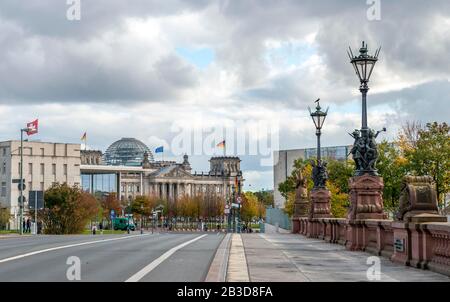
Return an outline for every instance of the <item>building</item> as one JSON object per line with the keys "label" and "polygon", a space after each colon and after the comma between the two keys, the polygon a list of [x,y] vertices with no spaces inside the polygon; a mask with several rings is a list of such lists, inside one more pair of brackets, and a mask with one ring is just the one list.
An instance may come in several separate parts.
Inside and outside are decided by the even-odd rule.
{"label": "building", "polygon": [[[80,150],[80,144],[73,144],[38,142],[24,141],[23,146],[24,177],[26,186],[24,193],[26,200],[24,206],[24,214],[28,214],[28,195],[30,190],[39,191],[44,191],[57,183],[66,183],[71,186],[78,186],[100,198],[114,192],[121,201],[127,202],[140,195],[156,196],[162,199],[173,201],[183,195],[212,194],[228,199],[232,196],[233,188],[237,191],[236,184],[243,186],[243,180],[239,157],[214,157],[210,159],[210,168],[208,172],[192,173],[189,157],[185,155],[180,163],[173,161],[154,161],[150,151],[143,143],[135,139],[126,138],[112,144],[108,149],[109,155],[103,155],[101,151],[85,150]],[[13,180],[20,180],[20,141],[0,142],[0,162],[2,166],[0,177],[1,188],[0,197],[0,206],[10,208],[11,212],[10,228],[17,229],[20,210],[18,201],[20,193],[18,186]]]}
{"label": "building", "polygon": [[[28,198],[30,190],[37,191],[44,191],[56,183],[66,183],[70,185],[80,185],[80,167],[81,161],[79,144],[52,143],[29,141],[23,141],[23,177],[25,180],[25,189],[23,193],[25,197],[24,212],[28,210]],[[0,181],[1,186],[0,193],[0,206],[10,208],[12,217],[12,228],[17,228],[18,218],[20,214],[19,200],[20,192],[17,182],[20,180],[20,141],[10,141],[0,142],[0,162],[1,166]]]}
{"label": "building", "polygon": [[[100,151],[81,151],[82,164],[81,169],[81,184],[83,189],[97,196],[102,196],[111,193],[116,193],[120,200],[127,201],[134,199],[137,195],[151,195],[168,200],[174,200],[183,195],[206,194],[215,194],[226,198],[230,197],[237,178],[243,186],[242,172],[240,168],[240,159],[236,157],[214,157],[210,159],[210,172],[193,173],[188,156],[184,155],[181,164],[174,161],[155,161],[149,148],[142,142],[133,138],[123,138],[115,142],[109,147],[103,156]],[[102,164],[96,164],[103,158]]]}
{"label": "building", "polygon": [[[317,157],[317,148],[310,148],[306,149],[284,150],[274,152],[274,164],[273,168],[274,182],[274,199],[275,207],[280,208],[284,208],[285,200],[284,198],[278,190],[278,184],[285,181],[291,174],[293,170],[294,161],[298,159],[308,159]],[[325,147],[321,148],[321,155],[323,159],[347,160],[352,146],[336,146],[334,147]]]}

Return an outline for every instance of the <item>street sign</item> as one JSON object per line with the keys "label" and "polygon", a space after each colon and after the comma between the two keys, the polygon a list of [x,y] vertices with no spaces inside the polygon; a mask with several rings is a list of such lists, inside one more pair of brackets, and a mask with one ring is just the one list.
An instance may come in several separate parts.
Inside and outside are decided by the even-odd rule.
{"label": "street sign", "polygon": [[22,191],[26,190],[26,186],[24,182],[20,183],[19,181],[18,185],[18,189],[19,191],[22,190]]}
{"label": "street sign", "polygon": [[29,209],[30,209],[34,210],[37,203],[37,208],[39,209],[43,209],[44,207],[44,196],[43,191],[29,191],[29,205],[28,203]]}
{"label": "street sign", "polygon": [[[20,183],[20,179],[14,179],[13,178],[12,183]],[[24,178],[22,182],[25,183],[25,179]]]}

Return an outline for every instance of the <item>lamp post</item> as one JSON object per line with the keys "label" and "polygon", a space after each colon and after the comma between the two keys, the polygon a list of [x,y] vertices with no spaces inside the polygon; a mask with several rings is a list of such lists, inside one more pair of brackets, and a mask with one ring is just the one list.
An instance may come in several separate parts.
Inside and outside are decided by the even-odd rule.
{"label": "lamp post", "polygon": [[376,50],[375,55],[372,56],[368,54],[367,44],[363,40],[362,45],[359,51],[359,56],[354,56],[352,51],[350,47],[348,53],[350,60],[360,81],[360,91],[362,94],[362,126],[361,130],[368,131],[367,110],[367,94],[369,90],[368,83],[372,74],[375,65],[378,60],[378,56],[381,50],[381,47]]}
{"label": "lamp post", "polygon": [[[236,230],[236,220],[235,209],[232,204],[232,206],[231,208],[233,215],[232,214],[233,226],[233,231],[235,234]],[[232,203],[235,204],[236,202],[236,189],[234,185],[232,185]]]}
{"label": "lamp post", "polygon": [[359,55],[355,56],[349,46],[348,55],[360,82],[360,87],[359,89],[362,95],[362,116],[361,129],[360,131],[356,130],[351,135],[355,140],[355,142],[351,152],[355,161],[356,170],[355,172],[355,176],[360,176],[367,173],[376,176],[378,175],[375,166],[378,155],[375,140],[379,133],[386,130],[384,127],[383,130],[376,133],[368,127],[367,106],[367,94],[369,90],[368,84],[379,55],[381,48],[376,50],[374,55],[369,55],[367,45],[363,40],[362,46],[359,50]]}
{"label": "lamp post", "polygon": [[321,157],[321,144],[320,140],[321,134],[321,130],[325,121],[326,117],[328,113],[328,108],[324,113],[320,105],[320,99],[316,100],[317,105],[315,113],[314,111],[313,113],[309,107],[308,108],[316,129],[317,143],[317,164],[313,165],[313,173],[314,187],[315,189],[320,188],[325,188],[326,176],[326,163],[323,163]]}

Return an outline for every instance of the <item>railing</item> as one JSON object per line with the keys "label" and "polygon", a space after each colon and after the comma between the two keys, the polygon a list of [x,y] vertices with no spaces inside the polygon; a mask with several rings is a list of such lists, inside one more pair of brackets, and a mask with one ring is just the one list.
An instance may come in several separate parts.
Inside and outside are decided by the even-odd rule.
{"label": "railing", "polygon": [[299,229],[294,232],[308,237],[322,239],[328,242],[344,245],[347,249],[355,251],[364,251],[376,255],[386,257],[394,261],[419,268],[428,269],[450,276],[450,223],[405,223],[388,220],[352,220],[332,218],[322,219],[295,218],[292,223]]}

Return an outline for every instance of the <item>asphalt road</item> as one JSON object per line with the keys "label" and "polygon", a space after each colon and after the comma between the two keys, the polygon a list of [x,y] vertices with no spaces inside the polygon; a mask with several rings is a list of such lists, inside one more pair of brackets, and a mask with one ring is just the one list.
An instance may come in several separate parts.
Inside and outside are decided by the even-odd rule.
{"label": "asphalt road", "polygon": [[[27,237],[20,238],[0,239],[0,281],[15,281],[19,282],[28,281],[57,282],[74,281],[67,278],[67,271],[72,278],[76,275],[76,259],[80,260],[79,270],[81,282],[111,281],[116,282],[130,281],[157,282],[199,282],[204,281],[216,251],[224,236],[223,234],[211,233],[206,234],[198,233],[187,234],[167,233],[157,233],[153,234],[111,235],[49,236]],[[79,258],[69,258],[74,256]]]}

